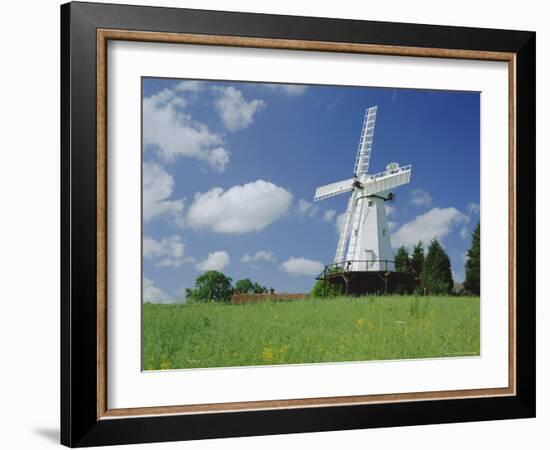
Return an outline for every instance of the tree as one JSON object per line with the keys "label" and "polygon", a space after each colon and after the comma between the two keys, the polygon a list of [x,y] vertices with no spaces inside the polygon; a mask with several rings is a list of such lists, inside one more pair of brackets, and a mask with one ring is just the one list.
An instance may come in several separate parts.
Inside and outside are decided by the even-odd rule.
{"label": "tree", "polygon": [[396,276],[396,281],[394,289],[394,293],[399,294],[410,294],[414,289],[414,284],[412,283],[411,270],[411,263],[409,254],[407,249],[405,246],[401,246],[397,251],[394,258],[395,268],[396,272],[402,273],[408,275],[400,275]]}
{"label": "tree", "polygon": [[424,286],[430,294],[450,294],[452,291],[453,283],[450,260],[445,251],[438,241],[434,238],[429,245],[422,272],[421,277]]}
{"label": "tree", "polygon": [[317,298],[328,298],[337,297],[342,295],[342,286],[333,283],[327,282],[325,286],[325,280],[318,280],[313,287],[311,292],[311,296]]}
{"label": "tree", "polygon": [[422,278],[421,280],[425,257],[424,252],[424,246],[422,241],[420,240],[414,247],[409,259],[409,272],[413,280],[413,290],[416,290],[417,292],[421,291],[422,287]]}
{"label": "tree", "polygon": [[405,246],[401,246],[397,251],[394,259],[395,267],[396,272],[404,272],[409,273],[411,269],[410,266],[410,260],[408,252]]}
{"label": "tree", "polygon": [[424,249],[423,242],[419,241],[415,247],[414,247],[410,257],[410,272],[413,277],[417,280],[419,280],[421,276],[424,265]]}
{"label": "tree", "polygon": [[467,253],[467,260],[465,264],[465,274],[464,289],[471,294],[480,295],[480,223],[478,223],[472,234],[472,240],[470,248]]}
{"label": "tree", "polygon": [[[322,280],[317,280],[311,291],[311,296],[317,298],[328,298],[337,297],[343,295],[342,286],[334,283],[331,283],[327,280]],[[328,269],[328,273],[340,271],[336,268]]]}
{"label": "tree", "polygon": [[211,270],[204,273],[196,278],[195,283],[195,287],[191,289],[186,289],[186,297],[188,302],[230,302],[233,291],[231,283],[232,283],[232,279],[217,271]]}
{"label": "tree", "polygon": [[262,294],[267,292],[267,288],[258,283],[254,282],[247,278],[246,279],[238,280],[235,285],[235,292],[246,294]]}

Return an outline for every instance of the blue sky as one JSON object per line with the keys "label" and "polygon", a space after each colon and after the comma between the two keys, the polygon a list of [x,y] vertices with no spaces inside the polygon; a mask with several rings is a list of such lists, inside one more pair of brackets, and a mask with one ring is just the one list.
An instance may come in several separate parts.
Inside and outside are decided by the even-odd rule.
{"label": "blue sky", "polygon": [[313,285],[315,274],[333,259],[338,237],[338,227],[350,194],[312,203],[316,186],[351,178],[365,109],[378,104],[378,111],[369,173],[381,172],[389,162],[413,165],[411,183],[397,189],[397,199],[388,209],[393,249],[402,244],[410,247],[420,239],[426,243],[436,235],[449,253],[455,280],[463,281],[465,254],[470,244],[470,234],[479,219],[480,173],[480,138],[479,93],[401,89],[310,85],[306,86],[252,83],[144,78],[142,82],[143,106],[143,251],[144,299],[159,302],[181,301],[185,288],[192,287],[197,276],[209,269],[220,270],[235,280],[249,278],[277,291],[308,292]]}

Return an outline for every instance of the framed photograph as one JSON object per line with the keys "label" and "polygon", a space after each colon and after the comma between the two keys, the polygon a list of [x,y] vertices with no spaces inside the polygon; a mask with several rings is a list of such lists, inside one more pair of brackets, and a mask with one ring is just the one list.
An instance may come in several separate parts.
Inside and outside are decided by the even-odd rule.
{"label": "framed photograph", "polygon": [[62,203],[61,442],[71,447],[535,417],[535,33],[531,32],[71,2],[61,7],[62,97],[61,199]]}

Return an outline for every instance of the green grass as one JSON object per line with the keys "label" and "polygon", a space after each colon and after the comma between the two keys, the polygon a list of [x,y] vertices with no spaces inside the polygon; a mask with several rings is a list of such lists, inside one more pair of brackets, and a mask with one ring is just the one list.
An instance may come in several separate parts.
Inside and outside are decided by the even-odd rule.
{"label": "green grass", "polygon": [[143,369],[149,370],[330,362],[379,360],[480,355],[479,297],[394,297],[374,297],[297,300],[238,305],[224,304],[163,305],[143,304]]}

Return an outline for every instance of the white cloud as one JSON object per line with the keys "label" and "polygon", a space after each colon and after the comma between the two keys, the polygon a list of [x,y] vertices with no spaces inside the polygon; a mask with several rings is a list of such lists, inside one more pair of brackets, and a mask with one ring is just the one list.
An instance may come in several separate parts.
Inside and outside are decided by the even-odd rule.
{"label": "white cloud", "polygon": [[396,248],[402,245],[411,246],[416,244],[421,239],[425,244],[437,237],[440,241],[451,231],[454,226],[468,222],[469,218],[455,208],[450,207],[448,208],[434,208],[400,227],[392,236],[392,245]]}
{"label": "white cloud", "polygon": [[181,92],[198,92],[203,90],[205,85],[206,84],[202,81],[198,80],[184,80],[186,81],[182,81],[175,86],[175,90]]}
{"label": "white cloud", "polygon": [[184,204],[183,200],[171,200],[169,199],[172,194],[174,186],[174,179],[160,166],[153,163],[143,163],[143,218],[144,222],[148,222],[156,217],[163,216],[168,216],[173,219],[176,224],[181,225],[183,222],[183,210]]}
{"label": "white cloud", "polygon": [[300,199],[296,207],[297,214],[304,217],[314,218],[320,211],[320,207],[317,205],[307,201],[303,199]]}
{"label": "white cloud", "polygon": [[463,239],[467,239],[469,235],[467,227],[462,227],[460,231],[460,237]]}
{"label": "white cloud", "polygon": [[336,216],[336,211],[331,209],[324,210],[316,204],[307,201],[301,198],[296,205],[296,212],[299,216],[303,218],[318,219],[328,223],[332,222]]}
{"label": "white cloud", "polygon": [[259,250],[251,256],[247,253],[241,258],[241,262],[246,263],[252,263],[265,261],[266,262],[276,262],[276,259],[272,251]]}
{"label": "white cloud", "polygon": [[143,257],[148,260],[152,260],[157,267],[167,267],[178,268],[184,261],[184,252],[185,246],[180,237],[176,235],[158,240],[156,240],[148,236],[143,237]]}
{"label": "white cloud", "polygon": [[294,97],[302,95],[306,92],[308,86],[304,85],[282,84],[265,84],[264,86],[274,91],[282,93],[290,97]]}
{"label": "white cloud", "polygon": [[152,146],[165,162],[173,162],[179,157],[191,157],[207,162],[214,169],[219,172],[223,172],[229,161],[229,153],[223,146],[223,139],[221,135],[211,132],[207,126],[193,119],[191,115],[180,110],[187,105],[185,98],[179,95],[177,91],[189,90],[192,82],[182,82],[174,90],[166,89],[143,100],[143,141],[145,146]]}
{"label": "white cloud", "polygon": [[388,222],[388,229],[391,231],[393,231],[397,226],[398,225],[397,222],[389,221]]}
{"label": "white cloud", "polygon": [[416,188],[410,192],[410,203],[416,206],[430,206],[432,202],[432,198],[429,193],[420,188]]}
{"label": "white cloud", "polygon": [[336,215],[336,211],[331,209],[327,210],[325,210],[323,215],[323,219],[325,222],[329,222],[329,223],[333,221]]}
{"label": "white cloud", "polygon": [[228,253],[224,251],[218,251],[209,253],[206,259],[196,264],[195,267],[199,270],[203,271],[214,270],[220,271],[224,269],[228,265],[230,261],[230,257]]}
{"label": "white cloud", "polygon": [[386,204],[385,205],[386,215],[389,216],[395,215],[396,211],[396,208],[393,206]]}
{"label": "white cloud", "polygon": [[472,202],[473,203],[468,204],[467,209],[468,214],[479,214],[480,212],[480,205],[476,203]]}
{"label": "white cloud", "polygon": [[307,259],[303,258],[298,258],[292,257],[288,259],[288,260],[281,264],[281,269],[291,275],[296,276],[305,275],[310,276],[314,276],[320,274],[324,270],[324,266],[321,262]]}
{"label": "white cloud", "polygon": [[231,87],[219,87],[214,90],[221,95],[215,101],[214,105],[226,129],[232,132],[246,128],[251,125],[255,114],[265,107],[265,101],[257,99],[246,101],[240,90]]}
{"label": "white cloud", "polygon": [[154,281],[148,278],[144,277],[143,280],[143,290],[142,294],[143,298],[143,302],[158,303],[172,303],[175,301],[169,297],[167,294],[155,285]]}
{"label": "white cloud", "polygon": [[147,102],[148,105],[156,104],[154,105],[164,105],[169,104],[177,107],[181,107],[187,105],[183,97],[178,97],[174,90],[166,88],[157,92],[157,93],[143,99]]}
{"label": "white cloud", "polygon": [[205,159],[209,164],[219,172],[223,172],[228,164],[230,160],[230,154],[225,148],[221,147],[216,148],[212,149],[206,154]]}
{"label": "white cloud", "polygon": [[259,180],[243,185],[236,185],[225,191],[221,187],[216,187],[205,193],[197,193],[187,215],[187,224],[195,229],[208,229],[215,232],[236,234],[262,230],[272,223],[279,219],[288,212],[293,198],[291,193],[285,189],[274,184],[263,180]]}

